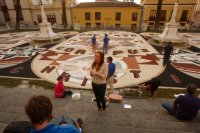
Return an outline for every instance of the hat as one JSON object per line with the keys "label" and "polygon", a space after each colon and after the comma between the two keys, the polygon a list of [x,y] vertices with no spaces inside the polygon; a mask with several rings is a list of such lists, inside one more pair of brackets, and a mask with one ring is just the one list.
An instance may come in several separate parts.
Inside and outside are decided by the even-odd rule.
{"label": "hat", "polygon": [[80,94],[79,93],[75,93],[72,95],[72,99],[75,100],[79,100],[80,98]]}

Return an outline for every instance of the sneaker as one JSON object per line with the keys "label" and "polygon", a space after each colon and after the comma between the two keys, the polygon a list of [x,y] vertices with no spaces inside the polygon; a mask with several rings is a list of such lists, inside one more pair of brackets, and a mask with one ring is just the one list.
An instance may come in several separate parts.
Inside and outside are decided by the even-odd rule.
{"label": "sneaker", "polygon": [[69,97],[70,96],[73,94],[71,90],[69,90],[68,93]]}

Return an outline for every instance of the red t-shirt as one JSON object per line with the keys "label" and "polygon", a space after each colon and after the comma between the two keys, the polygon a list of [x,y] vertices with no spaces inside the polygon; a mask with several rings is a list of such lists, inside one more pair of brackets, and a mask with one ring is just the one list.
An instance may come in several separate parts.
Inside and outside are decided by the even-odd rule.
{"label": "red t-shirt", "polygon": [[55,87],[54,94],[54,95],[56,98],[60,98],[64,97],[64,92],[65,88],[62,82],[58,82]]}

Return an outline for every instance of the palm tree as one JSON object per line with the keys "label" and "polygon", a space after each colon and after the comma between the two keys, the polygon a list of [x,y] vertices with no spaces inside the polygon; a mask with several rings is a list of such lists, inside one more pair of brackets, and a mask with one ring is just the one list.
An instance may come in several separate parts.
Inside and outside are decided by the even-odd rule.
{"label": "palm tree", "polygon": [[157,9],[156,17],[155,22],[155,27],[154,27],[157,31],[159,28],[159,24],[161,12],[162,4],[162,0],[158,0]]}
{"label": "palm tree", "polygon": [[67,22],[66,9],[66,1],[64,0],[61,1],[62,5],[62,12],[63,16],[62,14],[62,20],[64,27],[64,29],[67,29]]}
{"label": "palm tree", "polygon": [[20,4],[20,0],[14,0],[14,4],[16,13],[16,30],[19,30],[20,28],[20,8],[21,8]]}

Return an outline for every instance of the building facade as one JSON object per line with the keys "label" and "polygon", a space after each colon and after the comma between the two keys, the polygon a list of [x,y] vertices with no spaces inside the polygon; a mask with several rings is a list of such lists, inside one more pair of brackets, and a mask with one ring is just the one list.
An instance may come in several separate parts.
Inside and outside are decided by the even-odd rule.
{"label": "building facade", "polygon": [[196,1],[198,2],[197,5],[196,10],[195,8],[195,12],[191,23],[191,26],[198,27],[200,28],[200,0]]}
{"label": "building facade", "polygon": [[[197,5],[197,0],[178,0],[178,8],[176,18],[176,22],[180,23],[180,25],[184,26],[190,21],[193,19],[193,14],[194,16],[195,9]],[[156,17],[158,0],[141,0],[141,6],[142,4],[144,8],[143,11],[143,22],[149,25],[150,26],[154,26]],[[161,10],[160,19],[159,23],[161,27],[163,26],[170,20],[176,0],[162,0],[162,6]]]}
{"label": "building facade", "polygon": [[88,2],[86,3],[81,3],[73,8],[73,22],[75,23],[79,23],[81,28],[96,29],[122,29],[133,30],[140,29],[141,18],[142,10],[142,6],[132,2]]}
{"label": "building facade", "polygon": [[[41,10],[39,5],[32,4],[34,3],[33,1],[35,0],[20,0],[20,23],[23,25],[36,25],[42,21],[41,18]],[[0,0],[0,24],[4,24],[7,23],[12,26],[15,26],[16,22],[16,21],[15,0]],[[44,6],[45,14],[46,12],[47,20],[52,24],[62,24],[62,6],[61,1],[63,0],[53,0],[53,4],[47,5]],[[71,13],[70,2],[71,2],[70,0],[66,0],[66,8],[67,20],[68,26],[71,26]],[[72,6],[74,3],[71,4]]]}

